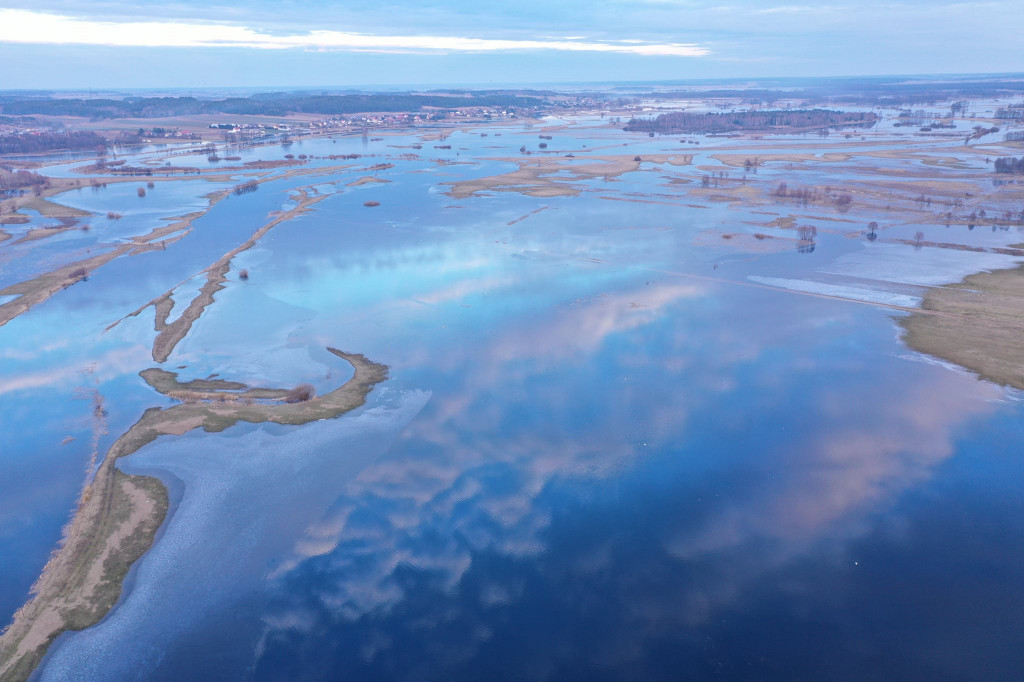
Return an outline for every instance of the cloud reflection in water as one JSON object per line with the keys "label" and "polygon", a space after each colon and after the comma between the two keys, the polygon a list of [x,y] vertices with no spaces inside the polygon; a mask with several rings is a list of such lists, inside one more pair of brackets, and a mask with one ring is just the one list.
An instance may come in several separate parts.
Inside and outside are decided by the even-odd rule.
{"label": "cloud reflection in water", "polygon": [[778,318],[779,293],[744,293],[763,298],[763,315],[737,317],[727,292],[669,282],[591,300],[451,350],[437,364],[460,369],[437,382],[447,383],[392,450],[354,478],[327,516],[309,531],[281,578],[278,602],[265,617],[268,628],[257,678],[285,674],[292,658],[337,672],[398,678],[487,675],[490,670],[538,678],[588,666],[629,669],[643,661],[652,677],[664,676],[657,666],[676,660],[653,652],[673,642],[699,658],[700,632],[740,605],[759,582],[827,546],[841,547],[870,531],[877,517],[954,453],[958,430],[973,418],[992,413],[999,389],[958,374],[876,353],[892,341],[889,329],[863,321],[878,311],[854,310],[825,301],[783,299],[788,315]]}

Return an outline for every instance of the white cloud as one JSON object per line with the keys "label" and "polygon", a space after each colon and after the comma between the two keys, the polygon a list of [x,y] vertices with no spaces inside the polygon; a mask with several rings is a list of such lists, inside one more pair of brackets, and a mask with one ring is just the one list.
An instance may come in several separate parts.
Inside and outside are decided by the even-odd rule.
{"label": "white cloud", "polygon": [[521,40],[425,35],[376,35],[327,30],[315,30],[287,35],[274,35],[241,25],[179,22],[118,22],[86,20],[67,16],[24,10],[0,9],[0,43],[67,44],[137,47],[233,47],[263,49],[284,49],[295,48],[317,50],[482,52],[534,50],[617,53],[664,56],[702,56],[710,53],[707,48],[692,44],[625,41],[590,41],[570,39]]}

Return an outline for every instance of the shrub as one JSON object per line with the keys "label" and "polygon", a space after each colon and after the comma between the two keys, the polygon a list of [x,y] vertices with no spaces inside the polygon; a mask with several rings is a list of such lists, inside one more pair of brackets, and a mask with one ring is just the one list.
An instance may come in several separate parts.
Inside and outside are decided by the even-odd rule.
{"label": "shrub", "polygon": [[260,185],[255,180],[251,180],[234,187],[233,192],[234,195],[240,195],[256,191]]}
{"label": "shrub", "polygon": [[137,188],[137,194],[140,198],[146,196],[146,189],[142,187],[138,187],[140,188]]}
{"label": "shrub", "polygon": [[366,201],[365,203],[364,201],[364,206],[369,207],[376,207],[380,205],[380,202],[376,201]]}
{"label": "shrub", "polygon": [[249,278],[249,273],[247,269],[243,269],[239,271],[239,279],[243,281],[247,281]]}
{"label": "shrub", "polygon": [[315,390],[313,386],[307,383],[303,383],[290,390],[285,397],[285,402],[290,403],[298,403],[308,401],[315,397]]}

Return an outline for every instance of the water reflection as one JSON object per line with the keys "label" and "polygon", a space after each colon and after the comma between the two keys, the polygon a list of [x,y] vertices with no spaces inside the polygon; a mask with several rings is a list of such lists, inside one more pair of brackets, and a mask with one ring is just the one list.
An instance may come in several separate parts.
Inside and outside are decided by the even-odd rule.
{"label": "water reflection", "polygon": [[[251,280],[224,289],[169,362],[190,378],[213,373],[254,383],[336,382],[312,349],[341,344],[392,366],[392,379],[361,415],[284,432],[247,427],[159,442],[124,461],[126,469],[157,472],[186,484],[165,534],[141,563],[125,602],[97,628],[65,637],[46,667],[45,679],[91,679],[142,670],[152,679],[448,678],[864,678],[879,661],[916,660],[896,643],[942,641],[949,660],[978,661],[987,650],[990,671],[1008,670],[1016,658],[981,645],[1006,641],[1024,607],[1024,566],[1010,554],[1023,538],[1019,492],[980,497],[980,473],[998,470],[1009,481],[1021,472],[1007,459],[990,462],[991,444],[1021,441],[1019,408],[1001,406],[999,389],[937,366],[907,361],[887,311],[734,283],[774,274],[776,284],[818,272],[927,284],[1012,260],[1004,255],[923,251],[910,260],[905,246],[857,243],[831,234],[800,234],[815,251],[809,259],[792,251],[756,261],[693,245],[694,234],[717,221],[765,220],[734,207],[695,209],[563,197],[538,200],[507,193],[466,201],[454,212],[421,161],[397,161],[389,184],[341,190],[301,218],[282,224],[233,264],[252,271]],[[135,374],[149,365],[152,316],[133,317],[99,338],[102,327],[203,268],[263,223],[296,183],[279,179],[217,205],[167,257],[122,258],[5,327],[0,404],[15,407],[24,392],[66,388],[80,366],[93,360],[122,413],[119,434],[155,399]],[[991,565],[1005,571],[981,588],[959,588],[953,606],[928,601]],[[445,180],[511,171],[513,164],[444,167]],[[659,174],[624,174],[617,187],[652,192]],[[307,150],[358,150],[362,140],[301,142]],[[972,612],[970,598],[988,605],[999,596],[1018,610]],[[36,442],[22,437],[15,459],[32,460]],[[368,190],[384,200],[373,212],[361,208]],[[505,131],[512,149],[536,133]],[[324,178],[343,187],[362,170]],[[28,575],[7,602],[12,610],[28,586]],[[978,528],[990,534],[979,551],[970,540]],[[950,501],[966,505],[960,517],[945,509]],[[179,306],[196,286],[179,285]],[[28,530],[4,547],[25,547]],[[959,647],[949,633],[972,630]],[[0,514],[0,535],[16,521]],[[52,541],[36,547],[40,566]],[[71,329],[48,345],[54,329]]]}
{"label": "water reflection", "polygon": [[[685,286],[665,285],[600,299],[459,350],[454,377],[404,433],[399,445],[357,475],[321,522],[310,528],[281,575],[255,677],[266,680],[321,673],[365,679],[559,679],[601,675],[675,679],[749,670],[773,677],[744,628],[764,628],[752,615],[791,590],[808,590],[803,599],[828,599],[827,584],[805,580],[805,562],[824,560],[834,567],[913,486],[922,486],[952,453],[964,426],[996,409],[999,389],[922,363],[875,357],[868,348],[884,341],[860,325],[864,313],[817,301],[781,302],[778,294],[752,294],[761,300],[740,302],[730,294]],[[822,611],[842,627],[861,623],[866,614],[854,603]],[[730,618],[743,623],[735,629],[722,625]],[[653,304],[637,313],[637,298]],[[737,314],[761,307],[761,316]],[[780,304],[792,314],[778,317]]]}

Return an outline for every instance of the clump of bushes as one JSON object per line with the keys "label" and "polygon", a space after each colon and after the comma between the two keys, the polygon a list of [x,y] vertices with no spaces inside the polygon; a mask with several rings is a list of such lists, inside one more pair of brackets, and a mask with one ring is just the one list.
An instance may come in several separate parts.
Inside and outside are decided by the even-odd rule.
{"label": "clump of bushes", "polygon": [[109,211],[106,216],[108,220],[119,220],[124,216],[118,212]]}
{"label": "clump of bushes", "polygon": [[137,188],[137,195],[141,198],[146,196],[146,189],[142,187],[138,187],[140,188]]}
{"label": "clump of bushes", "polygon": [[803,241],[814,241],[817,236],[817,230],[815,226],[811,225],[803,225],[798,227],[798,231],[799,239]]}
{"label": "clump of bushes", "polygon": [[152,189],[155,187],[155,183],[153,181],[149,181],[148,183],[147,181],[147,187],[148,189]]}
{"label": "clump of bushes", "polygon": [[368,201],[364,202],[364,206],[369,207],[375,207],[380,206],[380,202],[370,200],[372,201]]}
{"label": "clump of bushes", "polygon": [[285,397],[285,402],[290,403],[299,403],[308,401],[315,397],[315,389],[311,384],[303,383],[290,390]]}
{"label": "clump of bushes", "polygon": [[243,269],[239,271],[239,279],[243,281],[247,281],[249,278],[249,273],[247,269]]}
{"label": "clump of bushes", "polygon": [[85,281],[88,277],[88,270],[84,267],[79,267],[69,272],[69,279],[76,281]]}
{"label": "clump of bushes", "polygon": [[259,185],[255,180],[251,180],[238,185],[233,190],[233,195],[239,196],[247,193],[254,192],[258,189]]}

